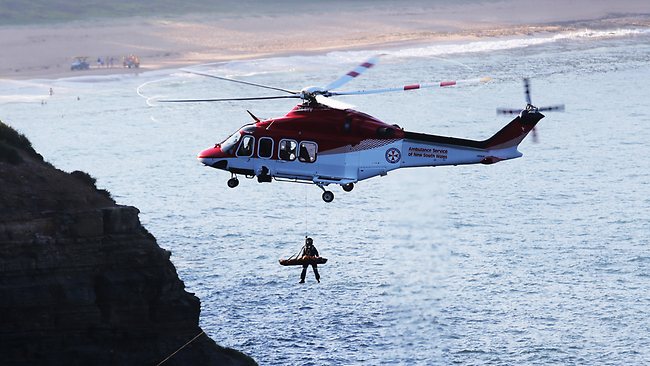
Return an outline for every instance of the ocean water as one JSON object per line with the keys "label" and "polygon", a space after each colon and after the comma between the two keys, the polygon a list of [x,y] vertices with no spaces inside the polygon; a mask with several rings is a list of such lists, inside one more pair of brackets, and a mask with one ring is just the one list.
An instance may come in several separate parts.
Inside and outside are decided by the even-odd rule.
{"label": "ocean water", "polygon": [[[218,343],[248,353],[262,365],[431,364],[650,364],[650,252],[648,247],[650,194],[650,31],[643,27],[575,32],[385,49],[380,64],[342,89],[361,89],[491,75],[495,80],[485,85],[339,98],[380,119],[415,131],[475,139],[487,138],[511,119],[495,115],[495,107],[525,107],[521,77],[531,77],[533,103],[540,106],[565,102],[566,113],[548,113],[538,126],[539,144],[528,138],[519,146],[525,157],[493,165],[404,169],[359,183],[350,194],[334,187],[335,202],[325,204],[316,186],[275,182],[263,185],[244,179],[235,190],[225,186],[230,174],[201,166],[194,156],[250,121],[246,108],[261,117],[281,116],[293,107],[292,101],[274,101],[150,106],[138,95],[182,98],[272,95],[267,91],[170,70],[125,76],[79,77],[58,80],[0,81],[0,119],[26,134],[47,160],[63,170],[86,170],[122,204],[138,206],[143,224],[156,236],[160,245],[173,253],[171,258],[189,290],[202,300],[201,326]],[[291,89],[327,84],[378,50],[330,53],[194,66],[198,70]],[[320,267],[320,285],[309,271],[306,284],[298,285],[300,268],[280,267],[277,259],[297,253],[307,233],[314,238],[316,247],[330,261]]]}

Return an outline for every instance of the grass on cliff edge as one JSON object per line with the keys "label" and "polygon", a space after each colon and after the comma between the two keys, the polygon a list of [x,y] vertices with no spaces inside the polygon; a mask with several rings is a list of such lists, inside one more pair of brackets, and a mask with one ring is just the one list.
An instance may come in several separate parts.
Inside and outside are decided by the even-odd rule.
{"label": "grass on cliff edge", "polygon": [[[0,120],[0,162],[5,162],[14,165],[18,165],[24,161],[22,157],[17,150],[21,150],[33,157],[37,160],[49,165],[44,160],[42,156],[35,151],[30,141],[25,135],[21,134],[9,126],[5,124]],[[112,199],[110,192],[104,189],[98,189],[96,186],[96,179],[91,176],[87,173],[82,171],[72,171],[71,175],[91,187],[97,190],[108,198]]]}
{"label": "grass on cliff edge", "polygon": [[15,165],[20,163],[24,160],[22,158],[16,149],[19,149],[24,151],[35,158],[41,161],[43,160],[42,156],[34,150],[31,143],[27,138],[27,137],[0,121],[0,160]]}

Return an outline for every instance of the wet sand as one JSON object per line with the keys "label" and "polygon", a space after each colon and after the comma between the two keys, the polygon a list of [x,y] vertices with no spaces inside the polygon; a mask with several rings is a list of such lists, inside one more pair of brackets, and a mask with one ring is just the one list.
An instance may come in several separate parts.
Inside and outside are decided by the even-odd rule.
{"label": "wet sand", "polygon": [[[255,58],[286,54],[304,54],[350,49],[372,49],[396,45],[407,42],[420,43],[538,33],[553,31],[638,25],[649,26],[650,2],[623,0],[613,4],[600,0],[579,0],[569,3],[554,0],[526,1],[503,1],[447,5],[418,0],[407,3],[383,1],[336,2],[330,5],[319,3],[297,3],[292,6],[256,2],[254,8],[223,14],[197,14],[174,17],[138,17],[110,20],[73,22],[64,24],[10,26],[0,27],[0,79],[57,78],[84,75],[135,72],[229,60]],[[72,72],[70,66],[74,56],[87,56],[92,69]],[[131,54],[139,55],[142,65],[138,70],[122,68],[122,57]],[[97,58],[114,60],[113,67],[99,65]]]}

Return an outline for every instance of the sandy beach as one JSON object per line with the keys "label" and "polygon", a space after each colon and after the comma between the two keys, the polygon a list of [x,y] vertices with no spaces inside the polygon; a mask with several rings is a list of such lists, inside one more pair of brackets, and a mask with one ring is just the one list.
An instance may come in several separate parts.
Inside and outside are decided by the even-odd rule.
{"label": "sandy beach", "polygon": [[[503,36],[551,31],[624,26],[649,26],[650,2],[624,0],[619,2],[579,0],[569,3],[551,0],[537,1],[501,1],[481,3],[449,4],[419,0],[408,2],[370,1],[319,3],[276,4],[245,0],[237,3],[230,12],[219,14],[192,14],[169,17],[137,17],[38,25],[0,26],[0,79],[58,78],[90,74],[105,74],[144,71],[237,59],[247,59],[283,54],[303,54],[348,49],[371,49],[411,42],[417,43],[468,39],[489,36]],[[91,70],[71,71],[70,66],[75,56],[86,56]],[[138,55],[142,65],[138,70],[123,68],[122,63],[123,56]],[[108,61],[102,66],[98,59],[113,60],[112,68]]]}

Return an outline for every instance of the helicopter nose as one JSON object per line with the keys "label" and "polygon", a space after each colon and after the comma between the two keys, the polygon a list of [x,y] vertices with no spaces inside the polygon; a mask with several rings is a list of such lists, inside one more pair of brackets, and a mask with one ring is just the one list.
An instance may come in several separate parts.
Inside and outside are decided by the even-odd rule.
{"label": "helicopter nose", "polygon": [[211,166],[219,159],[223,157],[223,154],[220,147],[212,147],[214,148],[209,148],[202,151],[198,154],[197,159],[202,163],[206,165]]}

